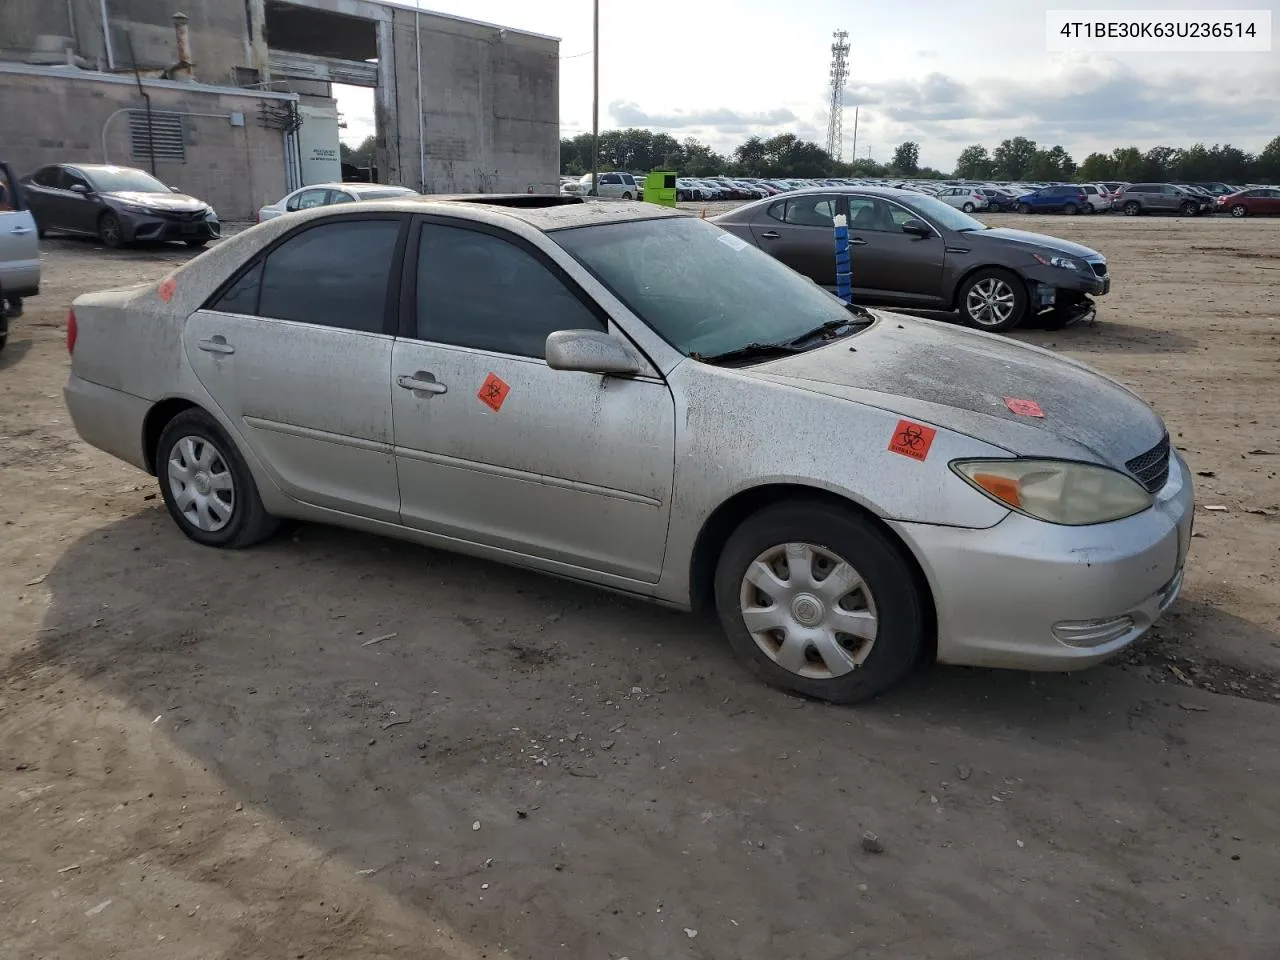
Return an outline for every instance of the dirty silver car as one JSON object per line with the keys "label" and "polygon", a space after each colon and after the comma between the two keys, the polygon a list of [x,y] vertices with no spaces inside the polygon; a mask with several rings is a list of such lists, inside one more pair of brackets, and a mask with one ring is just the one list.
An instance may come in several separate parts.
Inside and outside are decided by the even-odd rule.
{"label": "dirty silver car", "polygon": [[709,223],[650,205],[516,197],[466,203],[416,200],[322,209],[272,221],[226,241],[157,284],[79,297],[68,320],[72,367],[64,398],[84,440],[156,476],[172,519],[189,538],[211,547],[245,547],[271,535],[280,517],[332,523],[531,568],[687,609],[714,608],[734,649],[769,683],[816,698],[852,703],[890,687],[921,661],[1050,670],[1090,666],[1136,641],[1178,594],[1191,529],[1192,484],[1159,416],[1129,391],[1081,365],[1029,346],[925,320],[849,307],[759,250]]}

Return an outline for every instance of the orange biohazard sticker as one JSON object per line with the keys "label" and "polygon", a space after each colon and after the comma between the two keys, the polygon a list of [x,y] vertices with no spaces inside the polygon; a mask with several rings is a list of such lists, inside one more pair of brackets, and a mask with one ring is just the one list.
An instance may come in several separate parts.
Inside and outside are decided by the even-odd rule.
{"label": "orange biohazard sticker", "polygon": [[1037,418],[1044,418],[1044,412],[1037,402],[1031,400],[1009,397],[1004,397],[1004,402],[1010,411],[1019,415]]}
{"label": "orange biohazard sticker", "polygon": [[166,303],[170,302],[176,291],[177,284],[175,278],[171,276],[161,282],[158,288],[158,295],[161,300]]}
{"label": "orange biohazard sticker", "polygon": [[495,374],[491,372],[483,383],[477,395],[480,400],[496,412],[500,411],[510,391],[510,386]]}
{"label": "orange biohazard sticker", "polygon": [[887,449],[892,452],[920,461],[926,460],[936,433],[935,428],[905,420],[899,420]]}

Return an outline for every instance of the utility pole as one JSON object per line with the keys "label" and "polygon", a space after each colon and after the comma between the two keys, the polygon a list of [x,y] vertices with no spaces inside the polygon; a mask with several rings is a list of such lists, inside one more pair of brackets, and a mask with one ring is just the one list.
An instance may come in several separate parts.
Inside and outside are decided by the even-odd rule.
{"label": "utility pole", "polygon": [[592,139],[592,195],[598,195],[599,169],[599,0],[593,0],[593,116]]}
{"label": "utility pole", "polygon": [[860,106],[855,106],[855,113],[853,131],[852,156],[853,159],[856,163],[857,157],[857,145],[858,123]]}

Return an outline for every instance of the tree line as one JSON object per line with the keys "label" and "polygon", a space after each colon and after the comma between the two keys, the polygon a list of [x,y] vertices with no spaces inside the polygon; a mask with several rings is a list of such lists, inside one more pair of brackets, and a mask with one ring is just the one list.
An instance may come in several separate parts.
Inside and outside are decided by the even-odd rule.
{"label": "tree line", "polygon": [[[1116,148],[1109,153],[1091,152],[1079,165],[1062,145],[1043,147],[1027,137],[1008,138],[992,149],[976,144],[963,148],[951,173],[919,165],[920,144],[911,140],[898,145],[885,164],[865,157],[850,162],[837,161],[817,144],[788,133],[766,138],[751,136],[730,154],[721,154],[692,137],[679,140],[668,134],[637,128],[601,131],[599,139],[599,166],[601,170],[646,171],[664,169],[695,177],[725,175],[763,178],[874,177],[908,177],[920,179],[1030,180],[1051,181],[1217,181],[1280,183],[1280,135],[1255,156],[1229,144],[1207,146],[1200,142],[1187,147],[1158,146],[1145,151],[1133,146]],[[560,141],[561,174],[582,176],[592,168],[592,136],[587,132]]]}

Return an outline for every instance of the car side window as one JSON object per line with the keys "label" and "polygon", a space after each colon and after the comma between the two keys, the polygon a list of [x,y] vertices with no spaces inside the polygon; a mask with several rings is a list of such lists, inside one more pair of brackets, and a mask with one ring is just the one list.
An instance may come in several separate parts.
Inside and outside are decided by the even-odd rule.
{"label": "car side window", "polygon": [[832,197],[819,195],[794,198],[787,201],[785,216],[785,222],[792,225],[823,227],[833,228],[836,205],[836,200]]}
{"label": "car side window", "polygon": [[285,206],[288,211],[293,211],[309,209],[325,205],[328,191],[324,189],[317,189],[313,190],[305,190],[293,196]]}
{"label": "car side window", "polygon": [[260,259],[234,282],[209,309],[221,312],[249,316],[257,316],[263,269],[263,261]]}
{"label": "car side window", "polygon": [[848,205],[849,230],[872,231],[887,231],[888,213],[882,200],[870,197],[850,196],[847,201]]}
{"label": "car side window", "polygon": [[354,202],[354,198],[349,194],[344,191],[338,190],[329,190],[326,202],[329,204],[336,204]]}
{"label": "car side window", "polygon": [[62,189],[68,190],[77,185],[83,186],[86,190],[90,189],[90,185],[86,179],[77,173],[67,168],[63,168],[58,186]]}
{"label": "car side window", "polygon": [[4,168],[0,167],[0,212],[11,211],[17,209],[16,185],[10,178]]}
{"label": "car side window", "polygon": [[773,219],[780,221],[785,222],[785,214],[787,201],[783,200],[772,204],[767,210],[767,214]]}
{"label": "car side window", "polygon": [[605,323],[579,299],[547,265],[514,243],[488,233],[440,224],[423,224],[417,255],[416,337],[421,340],[498,353],[544,359],[547,335],[560,330],[577,329],[605,330]]}
{"label": "car side window", "polygon": [[392,266],[402,221],[397,219],[344,220],[322,223],[292,236],[265,256],[256,316],[365,332],[383,332]]}
{"label": "car side window", "polygon": [[918,215],[907,209],[889,202],[888,207],[889,219],[894,226],[900,230],[903,225],[909,221],[921,219]]}
{"label": "car side window", "polygon": [[32,182],[39,186],[49,188],[57,188],[60,170],[57,166],[47,166],[37,171],[32,177]]}

